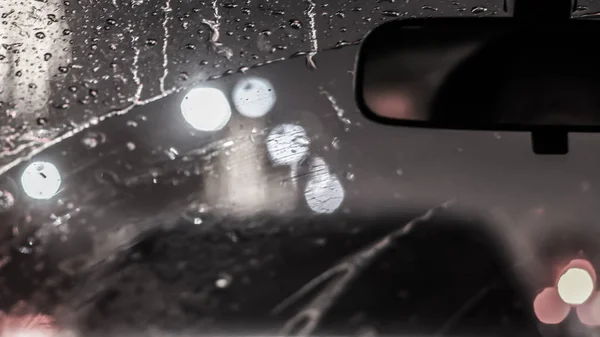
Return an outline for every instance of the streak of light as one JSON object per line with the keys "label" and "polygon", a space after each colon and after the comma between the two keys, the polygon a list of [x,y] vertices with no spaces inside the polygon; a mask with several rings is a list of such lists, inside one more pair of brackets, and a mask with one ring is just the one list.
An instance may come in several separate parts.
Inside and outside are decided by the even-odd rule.
{"label": "streak of light", "polygon": [[322,88],[324,87],[319,87],[319,91],[321,95],[323,95],[328,99],[338,118],[342,123],[346,125],[350,125],[351,121],[345,116],[345,110],[338,105],[337,101],[333,95],[332,95],[327,91]]}
{"label": "streak of light", "polygon": [[317,36],[316,23],[315,18],[316,14],[315,12],[316,4],[314,0],[307,0],[309,5],[307,9],[306,9],[304,13],[308,17],[309,21],[310,35],[311,50],[307,57],[307,63],[311,68],[316,69],[317,67],[315,63],[313,57],[317,54],[318,50],[318,41]]}
{"label": "streak of light", "polygon": [[162,50],[163,56],[163,75],[160,79],[160,92],[163,93],[165,92],[165,80],[168,75],[169,71],[168,69],[169,63],[167,51],[168,44],[168,40],[170,36],[168,25],[170,16],[170,12],[172,11],[171,4],[171,0],[166,0],[165,7],[163,7],[164,15],[164,19],[162,25],[164,33]]}

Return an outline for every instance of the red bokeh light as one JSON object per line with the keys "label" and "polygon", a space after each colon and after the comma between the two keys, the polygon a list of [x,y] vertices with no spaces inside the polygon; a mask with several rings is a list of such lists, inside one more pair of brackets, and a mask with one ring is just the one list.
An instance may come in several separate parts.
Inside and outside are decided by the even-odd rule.
{"label": "red bokeh light", "polygon": [[0,336],[5,337],[53,337],[57,336],[57,329],[52,318],[46,315],[9,315],[0,313]]}
{"label": "red bokeh light", "polygon": [[[543,289],[536,297],[533,304],[535,314],[540,321],[547,324],[557,324],[562,322],[568,315],[573,307],[582,323],[591,326],[600,326],[600,292],[596,291],[596,286],[597,276],[594,268],[589,261],[582,259],[576,259],[571,261],[564,267],[556,278],[554,286]],[[593,284],[593,288],[590,296],[580,304],[569,304],[561,296],[559,290],[559,280],[567,273],[575,270],[580,271],[584,271],[591,277]]]}

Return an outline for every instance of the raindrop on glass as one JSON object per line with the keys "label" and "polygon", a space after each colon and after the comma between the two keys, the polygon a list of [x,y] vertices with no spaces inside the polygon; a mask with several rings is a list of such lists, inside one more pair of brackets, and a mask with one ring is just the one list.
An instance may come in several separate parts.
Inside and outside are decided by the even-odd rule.
{"label": "raindrop on glass", "polygon": [[435,7],[430,5],[426,5],[422,6],[422,9],[428,11],[438,11],[438,8]]}
{"label": "raindrop on glass", "polygon": [[485,7],[481,6],[476,6],[471,9],[471,12],[474,14],[480,14],[488,11],[489,10]]}
{"label": "raindrop on glass", "polygon": [[337,150],[340,149],[340,142],[339,138],[335,137],[332,141],[331,144],[333,148]]}
{"label": "raindrop on glass", "polygon": [[400,15],[401,15],[399,11],[391,10],[386,10],[382,11],[382,13],[384,16],[391,17],[400,17]]}
{"label": "raindrop on glass", "polygon": [[230,286],[230,285],[232,281],[232,276],[228,274],[221,274],[217,280],[215,281],[215,285],[217,288],[224,289]]}
{"label": "raindrop on glass", "polygon": [[8,211],[13,207],[15,203],[15,199],[13,195],[8,191],[4,190],[0,190],[0,213],[2,213]]}
{"label": "raindrop on glass", "polygon": [[289,21],[290,28],[291,27],[295,29],[300,29],[302,28],[302,24],[299,20],[295,19],[293,19]]}
{"label": "raindrop on glass", "polygon": [[47,118],[43,117],[40,117],[36,119],[37,124],[41,126],[42,126],[46,125],[48,121]]}

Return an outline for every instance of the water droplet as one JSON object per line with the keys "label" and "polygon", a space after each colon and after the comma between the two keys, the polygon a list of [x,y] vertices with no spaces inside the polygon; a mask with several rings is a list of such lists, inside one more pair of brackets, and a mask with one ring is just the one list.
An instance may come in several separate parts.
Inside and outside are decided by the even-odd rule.
{"label": "water droplet", "polygon": [[43,117],[40,117],[36,119],[37,124],[41,126],[42,126],[46,125],[48,121],[47,118]]}
{"label": "water droplet", "polygon": [[89,95],[92,97],[97,97],[98,95],[98,91],[94,89],[90,89],[89,91]]}
{"label": "water droplet", "polygon": [[196,49],[196,45],[189,43],[191,44],[186,44],[186,49],[190,50],[194,50]]}
{"label": "water droplet", "polygon": [[197,217],[196,216],[193,220],[193,224],[195,225],[199,225],[203,223],[203,220],[201,218]]}
{"label": "water droplet", "polygon": [[72,34],[72,31],[68,29],[64,29],[63,31],[63,35],[66,35],[67,36]]}
{"label": "water droplet", "polygon": [[165,153],[170,160],[175,160],[179,154],[178,150],[172,147],[165,151]]}
{"label": "water droplet", "polygon": [[41,39],[43,39],[47,36],[42,32],[38,32],[35,34],[36,38]]}
{"label": "water droplet", "polygon": [[88,149],[95,148],[98,144],[98,143],[96,139],[92,137],[84,137],[82,141],[85,147],[90,148]]}
{"label": "water droplet", "polygon": [[232,281],[232,276],[228,274],[221,274],[217,280],[215,282],[215,286],[221,289],[225,289],[225,288],[229,287]]}
{"label": "water droplet", "polygon": [[84,137],[82,140],[83,145],[87,148],[90,149],[94,148],[100,144],[104,143],[106,140],[106,136],[102,133],[92,132],[88,132]]}
{"label": "water droplet", "polygon": [[59,72],[63,73],[67,73],[68,71],[68,67],[64,66],[59,66],[58,68]]}
{"label": "water droplet", "polygon": [[302,27],[302,22],[296,19],[293,19],[289,21],[290,28],[291,27],[295,29],[301,29]]}
{"label": "water droplet", "polygon": [[34,250],[37,242],[33,237],[28,237],[23,241],[25,241],[23,244],[18,247],[18,251],[23,254],[29,254],[33,253]]}
{"label": "water droplet", "polygon": [[65,110],[69,108],[70,107],[69,103],[65,102],[63,103],[61,103],[54,106],[57,109]]}
{"label": "water droplet", "polygon": [[155,46],[157,44],[157,40],[153,39],[147,39],[146,41],[146,45],[151,46]]}
{"label": "water droplet", "polygon": [[397,168],[396,173],[398,176],[402,176],[403,175],[403,171],[402,169],[398,169]]}
{"label": "water droplet", "polygon": [[422,9],[428,11],[438,11],[438,8],[435,7],[430,5],[426,5],[422,6]]}
{"label": "water droplet", "polygon": [[178,80],[184,82],[188,80],[189,78],[189,74],[186,72],[181,72],[180,74],[179,72]]}
{"label": "water droplet", "polygon": [[355,177],[354,173],[350,172],[347,172],[346,175],[346,179],[350,181],[352,181],[356,178]]}
{"label": "water droplet", "polygon": [[129,151],[132,151],[136,149],[136,145],[132,142],[128,142],[127,141],[126,146]]}
{"label": "water droplet", "polygon": [[335,137],[334,138],[331,143],[332,147],[337,150],[340,149],[340,142],[339,138]]}
{"label": "water droplet", "polygon": [[471,12],[474,14],[480,14],[488,11],[489,10],[485,7],[481,6],[476,6],[471,9]]}
{"label": "water droplet", "polygon": [[113,19],[107,19],[106,22],[108,25],[116,25],[116,21]]}
{"label": "water droplet", "polygon": [[386,10],[382,11],[382,13],[384,16],[391,17],[400,17],[400,15],[401,15],[399,11],[391,10]]}
{"label": "water droplet", "polygon": [[0,213],[2,213],[8,211],[13,207],[15,203],[15,199],[13,195],[8,191],[4,190],[0,190]]}

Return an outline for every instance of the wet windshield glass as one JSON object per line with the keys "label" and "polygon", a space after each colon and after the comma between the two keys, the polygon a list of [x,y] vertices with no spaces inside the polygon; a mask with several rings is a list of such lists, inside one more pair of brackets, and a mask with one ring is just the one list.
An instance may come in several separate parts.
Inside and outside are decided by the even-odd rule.
{"label": "wet windshield glass", "polygon": [[[440,16],[508,16],[501,1],[415,1],[393,0],[318,1],[56,0],[6,0],[0,3],[0,336],[63,336],[334,335],[373,336],[383,335],[455,336],[470,335],[582,335],[600,324],[595,286],[599,259],[597,222],[599,135],[574,135],[569,156],[548,157],[532,155],[528,134],[428,130],[384,126],[368,121],[356,108],[352,92],[354,63],[359,42],[372,27],[397,18]],[[579,3],[574,15],[594,17],[600,7],[591,1]]]}

